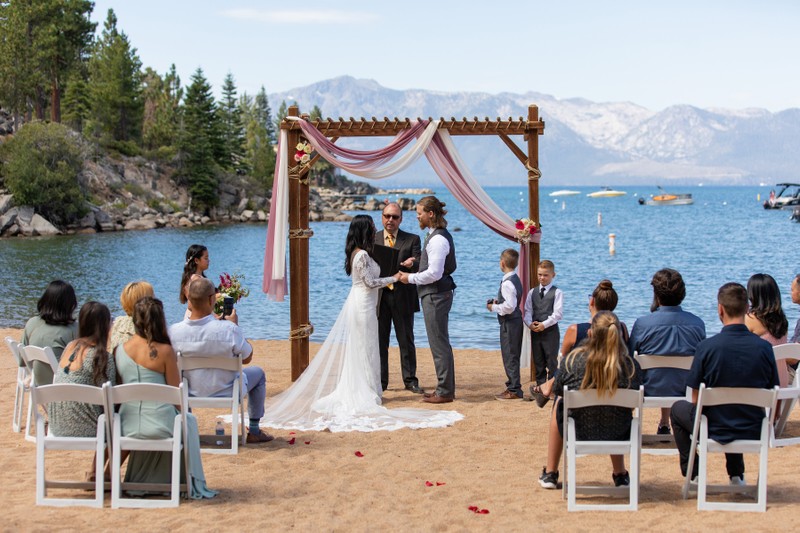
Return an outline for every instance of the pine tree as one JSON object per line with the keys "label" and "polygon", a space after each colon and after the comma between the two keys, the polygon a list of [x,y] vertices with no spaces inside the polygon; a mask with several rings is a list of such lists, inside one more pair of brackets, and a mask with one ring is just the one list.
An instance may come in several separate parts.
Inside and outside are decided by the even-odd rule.
{"label": "pine tree", "polygon": [[202,209],[215,206],[218,202],[217,154],[224,151],[224,145],[219,134],[220,128],[219,118],[211,87],[207,81],[201,68],[198,68],[192,76],[184,98],[183,121],[180,143],[181,158],[183,162],[181,173],[188,181],[194,204]]}
{"label": "pine tree", "polygon": [[280,105],[274,122],[275,126],[275,130],[276,132],[280,131],[280,124],[283,119],[287,116],[288,112],[288,107],[285,100],[283,100]]}
{"label": "pine tree", "polygon": [[0,33],[2,40],[0,51],[0,100],[14,111],[17,117],[31,104],[38,119],[44,119],[45,110],[49,105],[51,121],[57,122],[61,120],[61,102],[65,82],[73,69],[84,59],[92,40],[96,24],[89,19],[94,4],[88,0],[16,0],[0,2]]}
{"label": "pine tree", "polygon": [[83,75],[79,69],[74,69],[67,80],[64,97],[62,102],[63,112],[62,119],[63,123],[78,132],[82,132],[85,124],[90,114],[90,106],[91,104],[88,85]]}
{"label": "pine tree", "polygon": [[90,76],[89,81],[92,113],[88,131],[104,144],[131,149],[131,144],[126,141],[137,141],[141,134],[142,112],[141,63],[126,34],[117,29],[117,18],[110,8],[101,37],[95,46],[94,53],[89,63]]}
{"label": "pine tree", "polygon": [[267,188],[271,188],[276,159],[274,142],[273,124],[265,89],[262,87],[254,99],[246,94],[240,99],[240,107],[245,128],[245,156],[251,175],[264,183]]}
{"label": "pine tree", "polygon": [[245,135],[242,120],[242,114],[237,101],[237,90],[232,74],[228,73],[224,80],[222,90],[222,98],[218,109],[225,152],[220,166],[228,170],[244,171],[244,153]]}
{"label": "pine tree", "polygon": [[143,93],[144,109],[143,115],[142,136],[144,147],[149,150],[155,150],[158,157],[167,158],[174,156],[177,150],[181,109],[181,100],[183,96],[183,91],[180,85],[180,79],[173,64],[163,78],[154,70],[147,68],[144,75]]}

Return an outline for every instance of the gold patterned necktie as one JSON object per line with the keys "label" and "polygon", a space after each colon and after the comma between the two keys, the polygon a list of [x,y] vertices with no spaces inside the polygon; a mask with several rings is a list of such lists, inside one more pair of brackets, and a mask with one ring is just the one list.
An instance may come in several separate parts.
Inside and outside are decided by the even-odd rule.
{"label": "gold patterned necktie", "polygon": [[[393,248],[395,243],[395,239],[393,235],[392,234],[387,232],[387,236],[386,236],[388,244],[388,246]],[[389,290],[393,290],[394,287],[392,283],[386,286]]]}

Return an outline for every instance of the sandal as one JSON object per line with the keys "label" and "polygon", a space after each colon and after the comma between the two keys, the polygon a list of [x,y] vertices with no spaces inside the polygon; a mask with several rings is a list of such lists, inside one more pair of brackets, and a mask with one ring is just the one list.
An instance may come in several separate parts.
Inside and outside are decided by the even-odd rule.
{"label": "sandal", "polygon": [[542,393],[539,385],[531,385],[529,390],[534,400],[539,408],[543,408],[546,405],[550,398],[546,396]]}

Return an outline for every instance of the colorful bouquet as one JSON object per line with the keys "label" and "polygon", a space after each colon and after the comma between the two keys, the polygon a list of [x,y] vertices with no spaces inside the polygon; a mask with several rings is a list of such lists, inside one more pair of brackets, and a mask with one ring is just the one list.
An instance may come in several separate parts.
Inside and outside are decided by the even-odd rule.
{"label": "colorful bouquet", "polygon": [[232,275],[224,273],[219,276],[220,280],[214,311],[217,314],[222,314],[224,301],[224,297],[232,297],[237,303],[240,299],[249,296],[249,289],[242,286],[242,282],[245,278],[244,275],[235,273]]}
{"label": "colorful bouquet", "polygon": [[515,224],[516,232],[516,237],[519,242],[527,244],[530,240],[532,235],[534,235],[540,231],[540,225],[533,221],[527,218],[517,219]]}
{"label": "colorful bouquet", "polygon": [[294,157],[295,162],[305,164],[309,162],[313,149],[308,142],[301,142],[296,145],[296,153]]}

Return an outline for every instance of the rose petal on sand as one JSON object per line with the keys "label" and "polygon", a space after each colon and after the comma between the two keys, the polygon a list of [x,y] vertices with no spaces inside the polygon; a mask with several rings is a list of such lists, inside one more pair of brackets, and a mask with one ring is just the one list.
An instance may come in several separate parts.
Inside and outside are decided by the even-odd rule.
{"label": "rose petal on sand", "polygon": [[295,440],[296,440],[294,437],[292,438],[288,441],[288,444],[293,445],[295,444]]}
{"label": "rose petal on sand", "polygon": [[479,509],[477,506],[469,506],[468,508],[469,510],[477,513]]}
{"label": "rose petal on sand", "polygon": [[311,444],[311,441],[305,441],[306,446],[307,445]]}
{"label": "rose petal on sand", "polygon": [[295,432],[289,432],[289,435],[295,435]]}
{"label": "rose petal on sand", "polygon": [[356,451],[355,454],[356,457],[364,457],[363,453],[359,451]]}
{"label": "rose petal on sand", "polygon": [[429,481],[426,481],[425,484],[426,487],[431,487],[435,485]]}
{"label": "rose petal on sand", "polygon": [[447,484],[444,482],[438,482],[437,480],[436,485],[437,486],[441,486]]}
{"label": "rose petal on sand", "polygon": [[489,510],[487,509],[481,509],[479,512],[479,514],[489,514]]}

